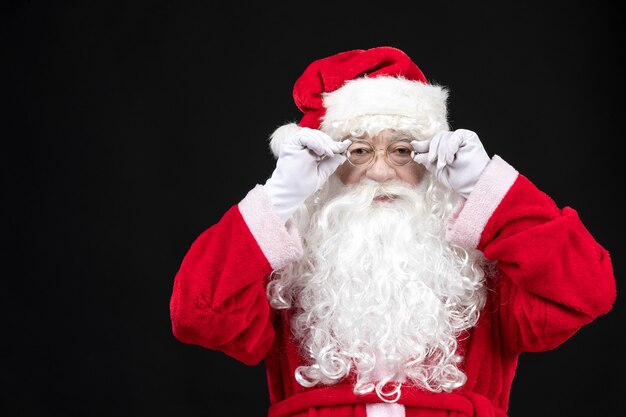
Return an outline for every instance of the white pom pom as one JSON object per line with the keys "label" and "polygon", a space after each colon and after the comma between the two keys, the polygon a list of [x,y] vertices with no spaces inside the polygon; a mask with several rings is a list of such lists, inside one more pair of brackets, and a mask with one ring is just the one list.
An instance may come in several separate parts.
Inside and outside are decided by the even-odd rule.
{"label": "white pom pom", "polygon": [[298,124],[294,123],[289,123],[279,127],[271,134],[270,139],[270,148],[275,158],[278,158],[280,146],[285,139],[295,133],[302,128]]}

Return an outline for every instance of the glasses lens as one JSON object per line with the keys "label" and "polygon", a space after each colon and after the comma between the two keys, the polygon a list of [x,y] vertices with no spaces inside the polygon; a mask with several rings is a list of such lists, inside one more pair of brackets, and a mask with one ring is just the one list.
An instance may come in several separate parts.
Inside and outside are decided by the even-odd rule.
{"label": "glasses lens", "polygon": [[370,144],[366,142],[358,141],[354,141],[350,146],[347,151],[347,155],[349,162],[355,165],[362,165],[370,162],[374,156],[374,150]]}
{"label": "glasses lens", "polygon": [[387,149],[388,157],[391,163],[401,166],[413,161],[414,149],[408,141],[399,141],[391,144]]}

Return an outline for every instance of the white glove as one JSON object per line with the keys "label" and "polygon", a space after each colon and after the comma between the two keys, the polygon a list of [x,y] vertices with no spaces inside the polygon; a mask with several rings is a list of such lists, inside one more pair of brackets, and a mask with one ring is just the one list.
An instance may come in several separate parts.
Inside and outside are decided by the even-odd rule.
{"label": "white glove", "polygon": [[328,178],[347,158],[344,154],[351,142],[349,139],[342,142],[334,141],[331,137],[319,130],[307,128],[303,128],[294,134],[286,138],[280,147],[275,170],[263,186],[269,196],[276,211],[282,220],[286,222],[300,205],[322,185]]}
{"label": "white glove", "polygon": [[412,141],[411,144],[417,153],[413,160],[423,165],[443,184],[467,198],[474,188],[481,174],[490,160],[479,138],[475,132],[464,129],[460,129],[453,131],[440,131],[429,141]]}

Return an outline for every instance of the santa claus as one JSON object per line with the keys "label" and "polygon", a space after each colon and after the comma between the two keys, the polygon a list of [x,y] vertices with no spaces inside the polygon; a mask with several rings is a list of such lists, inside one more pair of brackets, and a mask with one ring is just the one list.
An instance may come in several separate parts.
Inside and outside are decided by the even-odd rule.
{"label": "santa claus", "polygon": [[558,208],[553,201],[499,156],[489,157],[476,133],[465,129],[450,130],[447,121],[447,89],[430,83],[406,53],[390,46],[344,52],[318,60],[307,67],[294,86],[294,101],[303,114],[301,121],[281,126],[271,135],[270,146],[278,162],[270,178],[253,189],[193,242],[176,276],[170,305],[173,333],[180,341],[221,351],[251,366],[266,360],[270,401],[269,416],[506,416],[513,377],[520,353],[550,350],[565,341],[581,327],[611,309],[615,296],[615,283],[609,254],[588,232],[572,207]]}

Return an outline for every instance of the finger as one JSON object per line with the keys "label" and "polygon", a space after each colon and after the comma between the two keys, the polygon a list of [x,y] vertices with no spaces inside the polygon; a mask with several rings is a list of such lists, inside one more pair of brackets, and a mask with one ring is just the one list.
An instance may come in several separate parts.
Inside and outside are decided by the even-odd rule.
{"label": "finger", "polygon": [[458,149],[458,136],[453,135],[448,137],[443,146],[445,150],[442,154],[442,159],[444,160],[445,164],[450,165],[454,161],[456,153]]}
{"label": "finger", "polygon": [[440,172],[447,166],[446,162],[445,155],[441,157],[439,157],[437,158],[436,163],[437,171]]}
{"label": "finger", "polygon": [[342,164],[348,159],[343,155],[337,154],[331,157],[325,158],[321,160],[318,166],[318,171],[321,178],[326,179]]}
{"label": "finger", "polygon": [[429,161],[429,157],[428,153],[419,153],[414,156],[414,161],[427,167],[431,165],[432,165]]}
{"label": "finger", "polygon": [[446,132],[440,132],[433,137],[430,142],[429,157],[429,163],[434,164],[438,161],[439,154],[441,146],[442,138]]}
{"label": "finger", "polygon": [[313,134],[309,134],[305,135],[302,135],[300,141],[302,145],[318,156],[332,156],[333,154],[332,147],[333,143],[326,142],[323,137]]}
{"label": "finger", "polygon": [[420,154],[427,153],[429,152],[431,141],[429,140],[420,141],[416,140],[414,140],[410,142],[412,146],[416,153]]}
{"label": "finger", "polygon": [[437,163],[437,171],[440,172],[447,164],[447,159],[449,140],[448,142],[449,137],[446,137],[445,140],[442,140],[442,136],[438,136],[439,142],[437,150],[436,165]]}
{"label": "finger", "polygon": [[325,151],[324,156],[329,157],[340,154],[344,154],[352,143],[351,139],[346,139],[342,141],[338,142],[331,139],[328,137],[325,139],[323,139],[323,146],[325,146]]}
{"label": "finger", "polygon": [[446,164],[452,164],[456,158],[458,152],[464,141],[464,136],[463,132],[457,130],[448,138],[446,158]]}
{"label": "finger", "polygon": [[[314,134],[315,139],[319,142],[320,149],[323,150],[323,156],[327,157],[331,157],[337,154],[341,154],[345,152],[352,142],[351,140],[347,139],[341,142],[333,140],[330,136],[323,132],[318,130],[314,130],[315,136]],[[320,152],[318,155],[322,155]]]}
{"label": "finger", "polygon": [[334,142],[333,145],[333,152],[336,154],[341,154],[345,153],[348,148],[352,143],[351,139],[346,139],[340,142]]}

